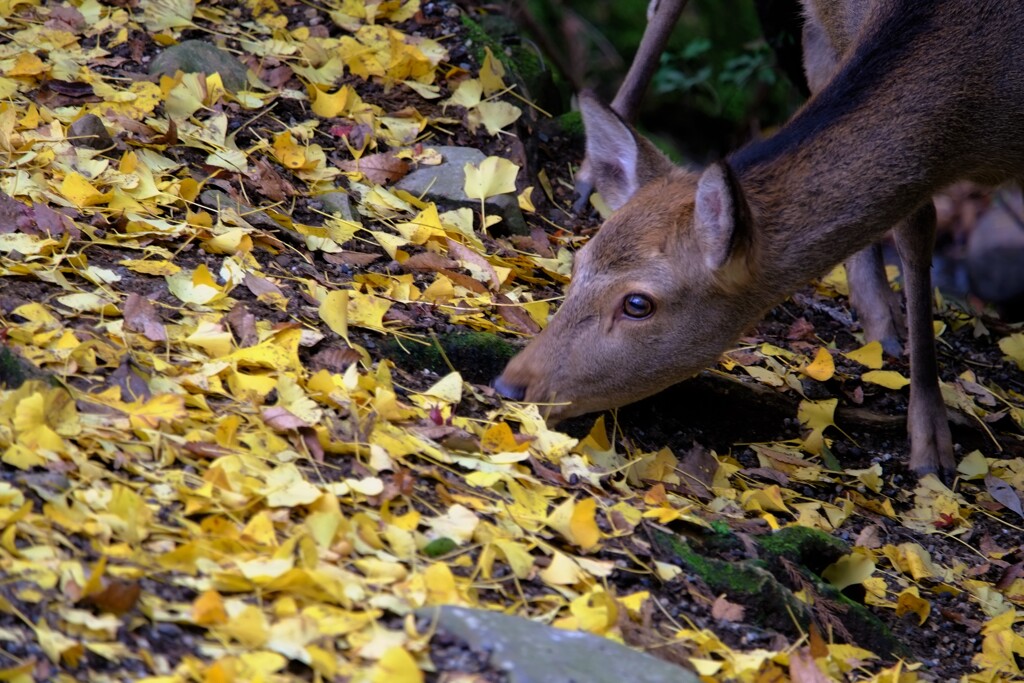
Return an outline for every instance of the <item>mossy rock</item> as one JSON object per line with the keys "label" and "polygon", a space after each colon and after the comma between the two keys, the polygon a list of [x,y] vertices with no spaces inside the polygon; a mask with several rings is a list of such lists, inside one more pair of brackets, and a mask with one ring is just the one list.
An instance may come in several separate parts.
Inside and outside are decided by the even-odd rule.
{"label": "mossy rock", "polygon": [[54,377],[43,371],[22,357],[15,351],[5,346],[0,346],[0,386],[9,389],[16,389],[30,379],[43,380],[55,385],[60,384]]}
{"label": "mossy rock", "polygon": [[400,367],[411,372],[427,369],[441,376],[451,371],[445,358],[461,373],[464,379],[474,383],[485,384],[501,373],[508,361],[519,351],[519,347],[493,334],[477,332],[457,332],[437,336],[435,343],[423,344],[405,342],[401,345],[391,339],[383,345],[384,355]]}
{"label": "mossy rock", "polygon": [[561,133],[571,140],[582,142],[585,138],[585,130],[581,112],[577,111],[571,111],[558,116],[555,120],[557,126]]}
{"label": "mossy rock", "polygon": [[556,82],[556,75],[537,50],[521,40],[519,26],[507,17],[500,15],[482,16],[478,22],[463,13],[461,19],[472,45],[471,52],[478,63],[482,64],[486,54],[485,48],[489,48],[494,56],[503,63],[510,76],[521,88],[519,94],[548,112],[562,109],[562,90]]}
{"label": "mossy rock", "polygon": [[149,71],[150,75],[164,75],[171,76],[179,70],[185,73],[219,73],[226,89],[231,92],[237,92],[248,87],[248,68],[229,52],[202,40],[187,40],[176,45],[166,48],[152,61]]}
{"label": "mossy rock", "polygon": [[849,545],[823,531],[803,526],[790,526],[758,539],[761,547],[773,558],[782,558],[805,567],[816,575],[820,575],[823,570],[843,556],[851,552]]}
{"label": "mossy rock", "polygon": [[[716,594],[724,593],[729,601],[744,605],[746,619],[752,623],[793,636],[797,635],[794,622],[805,631],[814,620],[838,636],[883,656],[903,656],[906,652],[882,621],[866,607],[852,599],[821,578],[820,572],[850,550],[848,545],[821,531],[795,525],[769,535],[757,537],[760,558],[728,562],[708,555],[734,553],[741,544],[733,533],[720,529],[704,536],[695,547],[681,537],[659,531],[654,534],[656,544],[678,560],[682,566],[699,577]],[[813,590],[816,605],[814,611],[794,595],[793,590]]]}
{"label": "mossy rock", "polygon": [[787,633],[793,632],[793,618],[804,627],[811,622],[811,616],[806,606],[800,601],[766,569],[752,561],[729,562],[705,556],[696,551],[683,539],[664,532],[654,532],[655,542],[679,560],[683,567],[697,575],[716,595],[724,593],[730,601],[744,606],[746,619],[752,623]]}

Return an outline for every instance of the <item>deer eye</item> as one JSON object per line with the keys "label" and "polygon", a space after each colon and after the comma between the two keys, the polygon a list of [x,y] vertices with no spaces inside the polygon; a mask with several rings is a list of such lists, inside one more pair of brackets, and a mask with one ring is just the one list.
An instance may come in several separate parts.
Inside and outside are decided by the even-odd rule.
{"label": "deer eye", "polygon": [[655,307],[653,302],[648,296],[641,294],[634,293],[626,296],[623,301],[622,306],[623,313],[630,318],[637,320],[641,320],[650,316],[654,311]]}

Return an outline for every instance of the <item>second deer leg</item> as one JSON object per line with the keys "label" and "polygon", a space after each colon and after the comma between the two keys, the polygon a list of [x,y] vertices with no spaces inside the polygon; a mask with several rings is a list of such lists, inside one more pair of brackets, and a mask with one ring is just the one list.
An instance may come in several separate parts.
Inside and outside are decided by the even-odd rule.
{"label": "second deer leg", "polygon": [[910,441],[910,469],[919,477],[933,472],[948,480],[955,471],[956,464],[945,406],[940,389],[933,326],[933,310],[930,272],[935,233],[935,207],[930,201],[910,218],[897,226],[894,233],[903,266],[907,307],[911,369],[910,402],[908,410],[908,433]]}
{"label": "second deer leg", "polygon": [[876,243],[850,257],[845,263],[847,272],[851,302],[862,324],[867,342],[880,341],[886,353],[897,357],[901,352],[901,339],[905,336],[906,326],[899,299],[897,295],[888,283],[880,244]]}

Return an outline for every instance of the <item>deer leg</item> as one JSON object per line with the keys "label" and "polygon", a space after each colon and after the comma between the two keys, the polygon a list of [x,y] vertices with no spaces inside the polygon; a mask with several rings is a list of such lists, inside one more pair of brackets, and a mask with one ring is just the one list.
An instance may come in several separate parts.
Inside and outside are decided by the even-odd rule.
{"label": "deer leg", "polygon": [[611,105],[612,109],[630,123],[634,122],[639,112],[639,105],[659,63],[660,57],[688,0],[651,0],[647,12],[648,23],[628,72]]}
{"label": "deer leg", "polygon": [[[648,22],[629,70],[610,107],[628,123],[633,123],[637,116],[643,96],[657,68],[660,56],[666,46],[677,21],[688,0],[651,0],[647,12]],[[586,157],[575,175],[575,186],[577,198],[573,206],[574,212],[580,212],[585,206],[594,189],[592,173]]]}
{"label": "deer leg", "polygon": [[929,201],[908,219],[898,224],[894,232],[904,271],[911,367],[910,401],[908,412],[908,432],[910,443],[909,467],[919,478],[933,472],[948,481],[954,475],[956,465],[945,406],[940,389],[933,327],[932,300],[930,269],[935,236],[935,211],[933,203]]}
{"label": "deer leg", "polygon": [[851,256],[845,263],[850,293],[851,303],[856,312],[864,330],[866,341],[879,341],[887,354],[898,357],[901,352],[901,340],[906,330],[905,321],[901,310],[899,298],[888,283],[880,244],[876,243]]}

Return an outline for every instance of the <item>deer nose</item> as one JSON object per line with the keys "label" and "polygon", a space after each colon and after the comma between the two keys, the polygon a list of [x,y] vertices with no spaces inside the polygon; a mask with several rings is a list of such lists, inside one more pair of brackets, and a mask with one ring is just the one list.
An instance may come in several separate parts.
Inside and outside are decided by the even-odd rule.
{"label": "deer nose", "polygon": [[493,380],[493,386],[498,393],[504,397],[511,400],[520,401],[524,398],[526,391],[526,386],[517,384],[504,379],[502,375]]}

